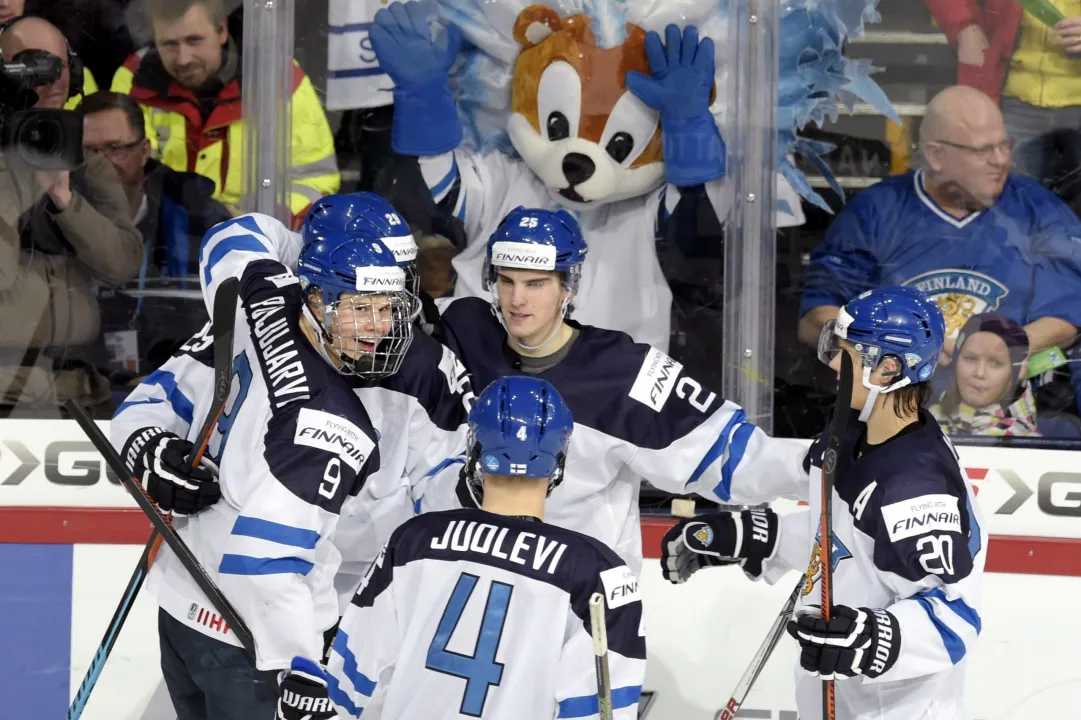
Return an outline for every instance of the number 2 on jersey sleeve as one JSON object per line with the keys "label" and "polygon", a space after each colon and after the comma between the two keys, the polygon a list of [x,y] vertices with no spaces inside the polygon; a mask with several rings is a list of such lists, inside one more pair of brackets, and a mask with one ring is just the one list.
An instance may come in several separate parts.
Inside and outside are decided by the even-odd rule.
{"label": "number 2 on jersey sleeve", "polygon": [[479,578],[469,573],[461,573],[445,609],[427,653],[426,668],[467,680],[459,712],[464,715],[481,718],[490,686],[500,686],[504,666],[495,660],[502,635],[513,587],[509,584],[493,581],[486,600],[479,633],[472,656],[446,650]]}

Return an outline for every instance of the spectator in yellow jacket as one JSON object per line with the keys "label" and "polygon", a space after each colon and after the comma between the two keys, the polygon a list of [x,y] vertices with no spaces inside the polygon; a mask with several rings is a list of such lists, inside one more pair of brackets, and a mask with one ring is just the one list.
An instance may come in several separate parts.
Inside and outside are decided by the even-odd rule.
{"label": "spectator in yellow jacket", "polygon": [[[237,213],[242,186],[245,137],[241,122],[240,51],[226,30],[226,14],[221,0],[147,0],[146,9],[155,44],[130,56],[114,76],[111,90],[130,94],[143,108],[147,119],[147,136],[162,162],[175,170],[196,172],[215,181],[215,198]],[[291,172],[289,207],[295,222],[302,219],[309,204],[340,189],[340,179],[330,126],[311,81],[299,67],[294,65],[292,105]]]}

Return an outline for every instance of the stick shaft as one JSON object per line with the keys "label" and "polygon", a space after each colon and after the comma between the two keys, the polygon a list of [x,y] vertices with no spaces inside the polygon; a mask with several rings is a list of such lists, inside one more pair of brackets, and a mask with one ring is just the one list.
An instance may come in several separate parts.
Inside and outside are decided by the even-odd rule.
{"label": "stick shaft", "polygon": [[613,715],[610,680],[608,661],[608,649],[605,614],[606,605],[604,595],[600,593],[594,593],[590,601],[591,624],[597,681],[598,695],[598,709],[600,720],[612,720]]}

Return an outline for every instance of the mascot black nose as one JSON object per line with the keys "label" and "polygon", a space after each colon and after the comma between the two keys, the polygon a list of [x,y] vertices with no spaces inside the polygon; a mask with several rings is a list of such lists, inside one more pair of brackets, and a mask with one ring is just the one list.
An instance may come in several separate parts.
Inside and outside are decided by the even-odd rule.
{"label": "mascot black nose", "polygon": [[592,159],[587,155],[580,153],[569,153],[564,158],[562,164],[562,170],[566,178],[571,186],[575,186],[588,180],[595,173],[596,167]]}

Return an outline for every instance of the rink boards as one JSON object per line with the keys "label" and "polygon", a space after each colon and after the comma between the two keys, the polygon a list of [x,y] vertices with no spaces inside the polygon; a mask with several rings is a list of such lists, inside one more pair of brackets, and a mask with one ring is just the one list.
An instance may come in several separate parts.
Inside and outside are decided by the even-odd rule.
{"label": "rink boards", "polygon": [[[73,423],[58,421],[0,422],[0,676],[0,715],[48,720],[63,718],[139,556],[150,527]],[[1081,637],[1081,616],[1072,611],[1081,599],[1081,465],[1076,452],[965,447],[958,449],[976,487],[985,522],[992,536],[982,609],[983,631],[978,646],[969,654],[969,711],[974,720],[1066,719],[1076,717],[1076,697],[1081,688],[1081,668],[1076,661],[1076,643]],[[726,568],[702,573],[679,588],[662,582],[657,561],[647,561],[642,578],[650,656],[645,688],[656,695],[648,717],[654,720],[712,720],[727,698],[798,577],[794,573],[773,587],[747,581],[738,570]],[[157,651],[156,604],[146,593],[138,599],[83,717],[89,720],[171,720],[162,693]],[[794,642],[784,638],[744,707],[741,717],[795,720],[793,693]],[[643,547],[654,558],[668,518],[643,518]]]}

